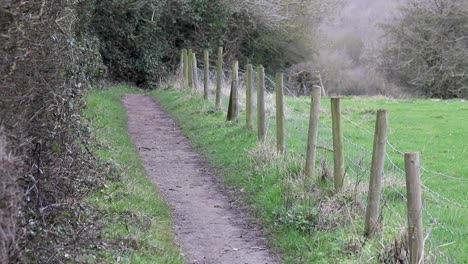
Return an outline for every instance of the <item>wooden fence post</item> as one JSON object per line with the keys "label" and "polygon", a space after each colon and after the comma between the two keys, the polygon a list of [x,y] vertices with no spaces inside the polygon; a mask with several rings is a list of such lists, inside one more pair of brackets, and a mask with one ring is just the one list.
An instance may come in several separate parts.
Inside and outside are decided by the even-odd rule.
{"label": "wooden fence post", "polygon": [[408,224],[408,235],[410,255],[410,264],[424,264],[424,258],[423,254],[424,250],[423,225],[422,212],[423,214],[422,201],[422,197],[420,177],[420,170],[419,153],[416,152],[412,153],[405,153],[405,166],[406,178],[407,200]]}
{"label": "wooden fence post", "polygon": [[184,70],[184,50],[186,53],[186,50],[184,49],[181,50],[180,65],[180,75],[182,80],[184,80],[184,75],[185,77]]}
{"label": "wooden fence post", "polygon": [[253,101],[252,92],[253,94],[252,87],[253,68],[251,64],[247,64],[246,81],[246,119],[247,127],[250,129],[254,128],[253,127]]}
{"label": "wooden fence post", "polygon": [[258,140],[262,142],[265,138],[266,133],[265,114],[265,104],[264,102],[265,84],[264,67],[260,65],[259,67],[258,65],[257,82],[257,124]]}
{"label": "wooden fence post", "polygon": [[193,71],[192,75],[193,81],[192,79],[193,88],[196,90],[198,90],[198,74],[197,69],[198,71],[197,64],[196,53],[192,53],[192,71]]}
{"label": "wooden fence post", "polygon": [[223,47],[219,47],[218,50],[217,70],[216,90],[215,99],[215,108],[218,110],[222,109],[221,108],[220,103],[221,105],[221,93],[222,79],[223,55]]}
{"label": "wooden fence post", "polygon": [[188,49],[188,86],[191,90],[193,87],[193,72],[192,68],[193,66],[192,61],[193,57],[192,53],[192,49]]}
{"label": "wooden fence post", "polygon": [[365,235],[368,237],[372,237],[380,228],[378,220],[380,209],[380,198],[384,173],[385,150],[387,139],[388,113],[386,110],[378,110],[375,128],[373,149],[370,179],[369,187],[365,220]]}
{"label": "wooden fence post", "polygon": [[185,49],[183,50],[184,62],[184,85],[185,87],[188,86],[188,80],[189,76],[188,73],[189,69],[188,60],[188,53],[187,49]]}
{"label": "wooden fence post", "polygon": [[238,119],[238,63],[236,60],[233,64],[232,69],[232,74],[231,89],[229,103],[227,117],[227,121],[237,121]]}
{"label": "wooden fence post", "polygon": [[275,82],[276,86],[276,121],[277,125],[276,129],[277,133],[277,151],[281,153],[285,152],[285,122],[284,107],[283,84],[283,74],[281,73],[277,73]]}
{"label": "wooden fence post", "polygon": [[209,52],[208,50],[204,50],[204,99],[208,99],[209,95]]}
{"label": "wooden fence post", "polygon": [[334,181],[335,191],[338,192],[342,190],[343,186],[345,173],[344,164],[344,151],[343,136],[341,116],[340,101],[340,97],[332,97],[331,100],[332,125],[333,140],[333,144],[334,170]]}
{"label": "wooden fence post", "polygon": [[311,104],[308,135],[307,150],[306,161],[305,176],[315,178],[315,176],[316,147],[317,145],[318,132],[319,118],[320,110],[321,88],[318,86],[313,86],[311,94]]}

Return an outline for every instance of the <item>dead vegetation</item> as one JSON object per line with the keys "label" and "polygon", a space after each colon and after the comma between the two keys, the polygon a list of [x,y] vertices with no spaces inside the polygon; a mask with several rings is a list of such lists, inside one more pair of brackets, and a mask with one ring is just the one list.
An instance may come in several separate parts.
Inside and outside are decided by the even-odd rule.
{"label": "dead vegetation", "polygon": [[0,255],[0,263],[8,263],[10,259],[15,259],[17,253],[15,233],[16,229],[16,222],[18,203],[18,189],[15,172],[19,166],[18,162],[12,154],[7,148],[6,136],[5,135],[2,127],[0,127],[0,174],[3,178],[0,182]]}
{"label": "dead vegetation", "polygon": [[395,238],[393,242],[385,247],[379,254],[379,262],[387,264],[402,264],[409,263],[409,247],[407,238],[407,234],[406,230],[401,233],[399,237]]}
{"label": "dead vegetation", "polygon": [[90,81],[101,69],[99,58],[93,50],[92,40],[77,40],[86,33],[80,31],[86,28],[86,1],[71,1],[4,1],[0,3],[1,24],[0,31],[0,87],[2,94],[0,101],[0,149],[1,191],[2,195],[0,241],[1,263],[55,263],[73,260],[80,262],[79,257],[99,248],[97,213],[82,202],[82,198],[101,185],[105,173],[99,169],[98,162],[87,150],[88,139],[87,130],[81,120],[82,96]]}

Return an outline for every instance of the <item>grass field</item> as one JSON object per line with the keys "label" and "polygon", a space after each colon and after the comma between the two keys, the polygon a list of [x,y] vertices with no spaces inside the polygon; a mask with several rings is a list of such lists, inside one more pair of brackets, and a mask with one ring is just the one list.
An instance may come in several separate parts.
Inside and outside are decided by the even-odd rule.
{"label": "grass field", "polygon": [[[392,100],[381,98],[346,98],[342,99],[344,134],[352,143],[345,144],[348,168],[355,168],[354,173],[349,172],[346,189],[342,194],[332,195],[330,181],[320,182],[304,178],[301,171],[304,159],[309,103],[309,98],[287,98],[287,136],[288,154],[284,156],[276,155],[270,145],[274,145],[274,140],[270,140],[271,144],[257,145],[255,131],[249,131],[244,124],[244,114],[241,110],[240,123],[225,123],[225,113],[214,111],[213,103],[188,92],[171,90],[158,90],[150,93],[174,116],[193,143],[223,175],[227,184],[244,193],[245,199],[271,233],[273,246],[282,252],[287,263],[376,263],[380,251],[385,256],[386,248],[404,230],[406,211],[404,176],[397,168],[403,168],[402,155],[388,148],[389,158],[396,164],[389,166],[386,175],[389,179],[384,191],[384,229],[380,236],[369,241],[363,239],[363,221],[362,217],[368,178],[368,154],[362,149],[371,149],[376,110],[382,108],[389,110],[389,141],[400,151],[421,151],[423,165],[429,170],[445,173],[442,175],[423,171],[422,178],[424,183],[433,193],[425,191],[425,207],[432,217],[425,215],[425,228],[430,234],[425,247],[431,263],[462,263],[468,258],[467,223],[468,153],[466,135],[468,128],[468,104],[462,101]],[[322,104],[321,124],[319,134],[321,145],[330,146],[330,130],[326,125],[331,126],[328,99],[324,98]],[[326,174],[332,163],[329,152],[319,151],[321,173]],[[269,136],[274,135],[274,110],[269,115]]]}
{"label": "grass field", "polygon": [[121,241],[120,251],[108,257],[108,263],[161,263],[182,264],[183,260],[175,243],[172,230],[172,222],[169,208],[160,197],[153,183],[146,177],[142,162],[127,132],[127,125],[126,112],[121,102],[123,95],[129,93],[137,93],[137,91],[124,87],[117,87],[109,90],[93,90],[86,97],[88,107],[85,112],[85,116],[89,121],[98,142],[94,150],[99,157],[112,163],[122,177],[117,181],[109,181],[104,190],[90,197],[89,201],[100,209],[106,217],[105,235],[112,241]]}

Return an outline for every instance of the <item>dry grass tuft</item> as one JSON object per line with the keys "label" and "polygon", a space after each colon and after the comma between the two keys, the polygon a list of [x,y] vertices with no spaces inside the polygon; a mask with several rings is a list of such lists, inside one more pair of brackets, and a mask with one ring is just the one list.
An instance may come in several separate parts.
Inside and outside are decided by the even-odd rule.
{"label": "dry grass tuft", "polygon": [[394,239],[393,243],[389,245],[382,249],[382,250],[379,254],[379,262],[389,264],[404,264],[409,263],[409,248],[406,229],[402,229],[400,236]]}
{"label": "dry grass tuft", "polygon": [[354,221],[364,213],[364,205],[356,197],[355,190],[344,189],[346,190],[335,194],[329,197],[323,197],[318,204],[319,218],[317,225],[317,230],[331,230],[335,229],[339,227],[346,226]]}
{"label": "dry grass tuft", "polygon": [[274,146],[274,142],[273,138],[267,136],[264,141],[265,142],[260,143],[254,148],[248,152],[248,154],[252,161],[251,165],[254,171],[259,171],[266,168],[272,164],[278,163],[282,163],[283,156],[279,154]]}

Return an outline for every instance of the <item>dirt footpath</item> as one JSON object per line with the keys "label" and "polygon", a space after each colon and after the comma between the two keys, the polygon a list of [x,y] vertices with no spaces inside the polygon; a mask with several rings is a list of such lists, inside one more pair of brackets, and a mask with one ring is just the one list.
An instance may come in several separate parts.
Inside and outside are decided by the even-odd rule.
{"label": "dirt footpath", "polygon": [[188,140],[181,134],[181,130],[162,108],[159,104],[155,103],[151,97],[143,95],[127,95],[124,99],[124,104],[128,112],[128,126],[129,132],[144,162],[145,168],[148,174],[154,181],[172,208],[175,225],[176,236],[188,263],[225,264],[253,264],[278,263],[277,259],[268,249],[265,244],[265,240],[255,226],[249,223],[248,218],[242,210],[233,206],[233,199],[222,187],[217,181],[211,170],[204,160],[193,150]]}

